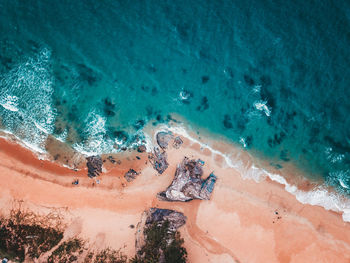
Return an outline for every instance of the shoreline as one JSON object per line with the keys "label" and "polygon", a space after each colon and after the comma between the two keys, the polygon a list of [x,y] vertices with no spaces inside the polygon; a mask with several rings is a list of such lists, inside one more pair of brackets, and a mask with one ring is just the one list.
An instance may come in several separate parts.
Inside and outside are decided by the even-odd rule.
{"label": "shoreline", "polygon": [[[257,182],[252,179],[243,178],[239,171],[231,167],[225,167],[223,156],[202,147],[199,143],[192,142],[183,136],[184,143],[179,150],[172,148],[167,150],[170,165],[163,175],[158,175],[147,161],[147,153],[118,154],[122,164],[118,165],[104,162],[105,171],[96,180],[88,178],[86,168],[76,171],[47,160],[39,160],[36,155],[18,144],[0,138],[0,157],[2,161],[0,168],[0,184],[3,190],[0,196],[1,209],[6,210],[13,200],[20,200],[37,211],[47,208],[61,209],[65,217],[69,219],[68,232],[88,239],[93,246],[119,248],[129,257],[134,255],[135,230],[129,227],[138,223],[144,210],[153,207],[172,209],[183,212],[188,219],[186,224],[180,230],[188,252],[190,262],[301,262],[327,259],[339,262],[347,262],[350,258],[350,224],[342,221],[340,213],[328,211],[321,207],[301,203],[280,184],[267,178]],[[204,178],[212,171],[219,177],[210,201],[196,200],[184,203],[159,201],[156,197],[157,193],[165,189],[170,183],[174,175],[176,166],[184,156],[204,160]],[[129,183],[123,176],[130,167],[142,173],[135,180]],[[79,178],[79,186],[72,185],[72,180]],[[140,159],[135,158],[136,154]]]}

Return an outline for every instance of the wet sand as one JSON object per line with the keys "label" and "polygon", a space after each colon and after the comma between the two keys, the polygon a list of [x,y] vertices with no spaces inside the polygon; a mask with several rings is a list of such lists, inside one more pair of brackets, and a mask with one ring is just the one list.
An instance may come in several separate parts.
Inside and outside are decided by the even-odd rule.
{"label": "wet sand", "polygon": [[[171,148],[167,151],[170,165],[163,175],[157,175],[147,160],[147,153],[130,153],[122,156],[114,155],[115,159],[121,159],[121,165],[106,160],[104,164],[104,173],[95,179],[88,178],[86,169],[75,171],[50,161],[40,160],[31,152],[17,144],[0,138],[0,206],[2,213],[6,213],[12,205],[14,200],[22,200],[23,204],[38,212],[53,208],[60,212],[67,222],[66,238],[77,235],[88,240],[90,245],[101,249],[108,246],[122,251],[131,258],[135,253],[135,228],[141,217],[142,212],[151,207],[174,209],[182,212],[188,217],[186,225],[180,229],[187,249],[189,262],[350,262],[350,224],[343,221],[340,214],[326,210],[322,207],[301,204],[279,184],[266,179],[258,183],[249,179],[244,180],[238,172],[232,168],[227,168],[222,157],[212,154],[208,149],[202,150],[200,145],[184,139],[184,145],[179,149]],[[188,203],[157,201],[156,194],[166,188],[172,181],[177,165],[185,156],[205,160],[204,177],[208,176],[213,170],[218,179],[210,201],[195,200]],[[124,174],[130,167],[142,173],[134,181],[128,182],[123,178]],[[79,179],[79,185],[71,185],[74,179]]]}

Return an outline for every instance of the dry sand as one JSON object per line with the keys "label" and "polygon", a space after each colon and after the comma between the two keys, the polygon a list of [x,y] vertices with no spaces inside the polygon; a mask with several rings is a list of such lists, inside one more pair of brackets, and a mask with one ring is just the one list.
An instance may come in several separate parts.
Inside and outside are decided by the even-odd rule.
{"label": "dry sand", "polygon": [[[163,175],[158,176],[147,161],[147,153],[137,154],[141,159],[136,159],[134,153],[121,159],[121,164],[113,164],[106,160],[104,166],[107,170],[98,178],[99,184],[93,179],[88,178],[86,169],[75,171],[49,161],[39,160],[32,152],[14,143],[0,138],[0,207],[5,214],[11,207],[14,200],[22,200],[25,205],[38,212],[55,207],[67,220],[68,226],[64,237],[77,235],[89,240],[90,244],[97,248],[111,247],[115,249],[121,248],[126,255],[133,256],[135,252],[135,228],[129,226],[136,225],[140,220],[142,212],[151,207],[174,209],[182,212],[188,217],[187,224],[180,229],[188,252],[189,262],[343,262],[350,262],[350,224],[342,221],[341,215],[327,210],[321,207],[301,204],[280,185],[267,179],[258,183],[248,179],[244,180],[237,171],[231,168],[226,168],[221,157],[213,154],[208,150],[201,150],[199,145],[184,139],[184,145],[178,150],[169,147],[168,154],[170,166]],[[204,173],[205,178],[213,171],[218,178],[212,197],[210,201],[172,202],[157,201],[156,194],[166,188],[172,180],[177,165],[185,156],[205,160]],[[141,171],[141,175],[129,184],[122,176],[130,168]],[[79,179],[79,185],[71,185],[74,179]]]}

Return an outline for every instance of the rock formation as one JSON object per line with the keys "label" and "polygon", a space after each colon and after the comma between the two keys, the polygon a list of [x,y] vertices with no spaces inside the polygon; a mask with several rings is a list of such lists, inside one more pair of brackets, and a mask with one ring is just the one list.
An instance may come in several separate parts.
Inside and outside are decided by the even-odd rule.
{"label": "rock formation", "polygon": [[149,160],[153,166],[154,169],[160,174],[161,174],[167,169],[169,165],[167,161],[167,155],[165,151],[161,152],[159,148],[155,147],[153,153],[149,154],[148,159],[149,157]]}
{"label": "rock formation", "polygon": [[87,162],[88,172],[88,176],[91,178],[98,176],[102,171],[102,167],[103,163],[102,158],[99,156],[90,156],[86,158]]}
{"label": "rock formation", "polygon": [[173,146],[175,149],[179,149],[183,143],[182,138],[181,140],[180,136],[176,136],[178,137],[175,137],[173,144]]}
{"label": "rock formation", "polygon": [[173,134],[170,132],[166,132],[162,131],[164,132],[158,132],[156,136],[156,139],[159,146],[164,150],[168,147],[168,145],[169,141],[173,139]]}
{"label": "rock formation", "polygon": [[139,145],[137,149],[137,151],[141,153],[146,151],[147,150],[145,145],[141,144],[143,145]]}
{"label": "rock formation", "polygon": [[137,172],[133,169],[129,169],[129,171],[125,173],[124,178],[125,176],[125,179],[129,182],[133,181],[139,174],[138,172]]}
{"label": "rock formation", "polygon": [[165,191],[158,194],[158,199],[166,201],[189,201],[195,199],[209,200],[215,184],[217,178],[212,172],[207,179],[203,180],[202,177],[203,171],[202,167],[204,164],[204,162],[200,160],[191,160],[185,157],[183,161],[178,165],[175,174],[175,176],[171,184]]}

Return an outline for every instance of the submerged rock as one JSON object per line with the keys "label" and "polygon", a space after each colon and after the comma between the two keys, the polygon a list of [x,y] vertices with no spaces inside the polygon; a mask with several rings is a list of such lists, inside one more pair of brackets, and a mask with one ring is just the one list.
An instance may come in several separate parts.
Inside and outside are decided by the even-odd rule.
{"label": "submerged rock", "polygon": [[203,173],[202,167],[204,163],[200,160],[191,160],[185,157],[183,161],[179,164],[176,170],[174,179],[169,187],[165,191],[158,194],[158,199],[166,201],[189,201],[195,199],[209,200],[211,195],[214,188],[215,183],[217,179],[215,175],[212,172],[205,181],[201,178]]}
{"label": "submerged rock", "polygon": [[168,146],[169,141],[172,139],[173,139],[173,134],[170,132],[158,132],[156,136],[157,142],[158,144],[163,150],[167,148]]}
{"label": "submerged rock", "polygon": [[160,174],[161,174],[167,169],[169,165],[167,161],[167,155],[165,151],[161,152],[159,148],[155,147],[153,153],[149,154],[148,158],[149,158],[150,163],[152,164],[154,169]]}
{"label": "submerged rock", "polygon": [[140,173],[137,172],[133,169],[129,169],[129,171],[125,173],[124,178],[129,182],[133,181]]}
{"label": "submerged rock", "polygon": [[102,171],[102,167],[103,163],[102,158],[99,156],[90,156],[86,158],[87,162],[88,172],[88,176],[91,178],[98,176]]}

